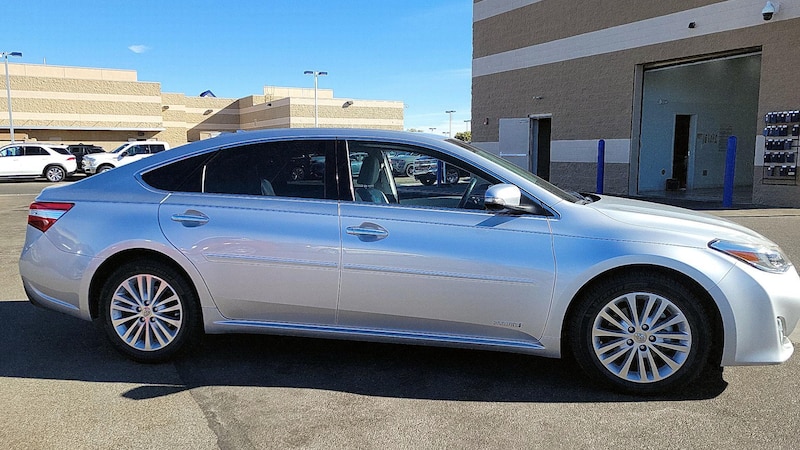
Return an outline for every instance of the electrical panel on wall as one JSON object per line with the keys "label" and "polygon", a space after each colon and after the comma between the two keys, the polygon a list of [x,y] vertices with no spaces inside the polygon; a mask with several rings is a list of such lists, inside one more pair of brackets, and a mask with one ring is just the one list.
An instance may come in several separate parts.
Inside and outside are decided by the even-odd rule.
{"label": "electrical panel on wall", "polygon": [[791,111],[771,112],[766,114],[765,119],[766,126],[763,133],[765,137],[763,184],[774,184],[797,185],[798,150],[800,149],[800,110]]}

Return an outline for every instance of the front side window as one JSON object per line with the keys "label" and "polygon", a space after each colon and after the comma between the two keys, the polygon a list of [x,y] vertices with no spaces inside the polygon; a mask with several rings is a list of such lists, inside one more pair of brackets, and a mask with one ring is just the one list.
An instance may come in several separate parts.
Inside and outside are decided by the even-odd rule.
{"label": "front side window", "polygon": [[143,174],[142,180],[155,188],[169,191],[240,195],[321,199],[337,199],[338,193],[333,171],[336,164],[326,164],[335,158],[333,141],[308,140],[258,143],[222,149],[174,162]]}
{"label": "front side window", "polygon": [[12,146],[14,147],[8,147],[4,149],[0,152],[0,157],[11,156],[9,157],[17,156],[21,156],[23,153],[22,148],[17,146]]}
{"label": "front side window", "polygon": [[349,141],[347,146],[349,156],[351,173],[351,188],[354,201],[379,204],[441,208],[452,208],[484,210],[483,196],[488,187],[500,181],[461,161],[456,160],[426,148],[399,144],[359,141]]}

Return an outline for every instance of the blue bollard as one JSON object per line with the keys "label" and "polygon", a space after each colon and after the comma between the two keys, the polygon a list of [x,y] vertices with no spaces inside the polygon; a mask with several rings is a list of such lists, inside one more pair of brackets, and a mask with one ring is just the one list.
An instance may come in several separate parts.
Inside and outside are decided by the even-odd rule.
{"label": "blue bollard", "polygon": [[725,167],[724,178],[723,207],[730,208],[733,204],[733,198],[734,182],[735,168],[737,144],[737,140],[736,136],[729,136],[727,144],[727,149]]}
{"label": "blue bollard", "polygon": [[605,154],[605,141],[601,138],[598,143],[597,169],[596,192],[598,194],[603,194],[604,188],[604,176]]}

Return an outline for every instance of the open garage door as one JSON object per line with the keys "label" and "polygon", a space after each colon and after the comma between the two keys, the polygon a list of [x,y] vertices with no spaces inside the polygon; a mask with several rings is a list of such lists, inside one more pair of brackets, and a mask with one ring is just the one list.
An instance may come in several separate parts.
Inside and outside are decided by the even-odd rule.
{"label": "open garage door", "polygon": [[735,180],[737,191],[752,194],[754,160],[758,119],[758,104],[761,66],[761,54],[749,54],[644,70],[643,77],[640,141],[638,163],[638,194],[643,195],[660,195],[668,191],[684,192],[687,197],[722,197],[727,142],[728,136],[735,135],[738,139]]}

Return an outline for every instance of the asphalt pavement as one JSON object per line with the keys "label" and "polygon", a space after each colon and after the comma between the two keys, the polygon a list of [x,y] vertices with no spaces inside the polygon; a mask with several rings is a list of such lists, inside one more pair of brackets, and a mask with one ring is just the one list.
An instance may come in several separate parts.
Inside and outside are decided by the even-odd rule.
{"label": "asphalt pavement", "polygon": [[[0,343],[0,443],[9,449],[274,448],[705,448],[797,448],[800,413],[799,355],[777,366],[726,368],[721,378],[704,379],[680,394],[653,398],[641,398],[606,392],[587,382],[568,362],[519,355],[423,347],[262,336],[207,336],[198,350],[172,363],[152,365],[134,363],[114,352],[99,329],[89,323],[35,307],[25,300],[16,265],[23,242],[27,207],[45,183],[0,183]],[[748,208],[710,211],[755,229],[780,244],[792,260],[800,262],[800,210]],[[794,332],[793,341],[800,344],[800,332]]]}

